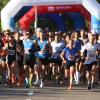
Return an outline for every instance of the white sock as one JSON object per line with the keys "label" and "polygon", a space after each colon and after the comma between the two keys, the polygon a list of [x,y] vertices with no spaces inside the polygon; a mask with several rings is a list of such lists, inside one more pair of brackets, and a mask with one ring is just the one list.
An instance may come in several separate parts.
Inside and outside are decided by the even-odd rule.
{"label": "white sock", "polygon": [[76,82],[79,83],[79,72],[76,72]]}
{"label": "white sock", "polygon": [[77,81],[76,74],[75,72],[74,76],[75,82]]}
{"label": "white sock", "polygon": [[29,81],[29,80],[26,76],[25,80],[27,84]]}
{"label": "white sock", "polygon": [[36,82],[40,81],[39,80],[39,78],[37,74],[36,76]]}

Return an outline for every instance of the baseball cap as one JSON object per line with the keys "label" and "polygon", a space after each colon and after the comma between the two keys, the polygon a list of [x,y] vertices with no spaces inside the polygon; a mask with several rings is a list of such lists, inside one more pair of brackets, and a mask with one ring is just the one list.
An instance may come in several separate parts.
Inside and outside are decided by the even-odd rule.
{"label": "baseball cap", "polygon": [[36,32],[43,32],[43,29],[42,28],[38,28],[37,27]]}

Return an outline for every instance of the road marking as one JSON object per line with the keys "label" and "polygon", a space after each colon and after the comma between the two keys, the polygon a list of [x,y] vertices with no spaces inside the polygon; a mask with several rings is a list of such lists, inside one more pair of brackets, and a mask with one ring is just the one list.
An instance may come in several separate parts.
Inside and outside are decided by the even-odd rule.
{"label": "road marking", "polygon": [[28,100],[33,100],[29,98],[30,99],[25,99]]}
{"label": "road marking", "polygon": [[28,94],[30,96],[34,95],[34,91],[29,91]]}

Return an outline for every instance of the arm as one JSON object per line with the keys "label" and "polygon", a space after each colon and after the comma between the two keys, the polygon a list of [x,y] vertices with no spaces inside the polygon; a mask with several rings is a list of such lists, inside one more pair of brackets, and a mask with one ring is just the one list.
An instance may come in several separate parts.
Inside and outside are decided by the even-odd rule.
{"label": "arm", "polygon": [[22,50],[21,46],[18,44],[16,46],[16,50],[17,52],[21,52]]}
{"label": "arm", "polygon": [[3,56],[8,54],[8,44],[7,42],[4,46],[3,48],[2,46],[2,54],[1,55]]}
{"label": "arm", "polygon": [[80,56],[82,56],[83,57],[86,50],[86,45],[84,45],[81,49]]}
{"label": "arm", "polygon": [[64,65],[66,63],[65,52],[66,51],[62,51],[61,56],[61,60],[62,58]]}

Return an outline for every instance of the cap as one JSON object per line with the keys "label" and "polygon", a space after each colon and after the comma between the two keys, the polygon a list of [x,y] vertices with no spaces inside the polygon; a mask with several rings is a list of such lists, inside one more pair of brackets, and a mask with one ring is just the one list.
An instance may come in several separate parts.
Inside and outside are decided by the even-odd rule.
{"label": "cap", "polygon": [[36,32],[43,32],[43,29],[42,28],[38,28],[37,27]]}
{"label": "cap", "polygon": [[58,36],[59,36],[59,32],[55,32],[55,35]]}

